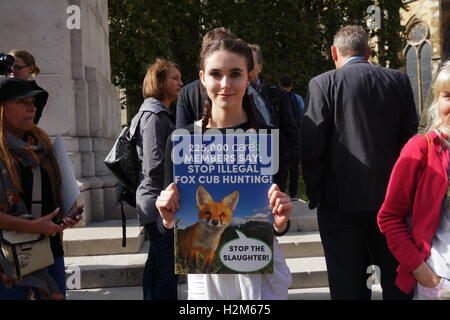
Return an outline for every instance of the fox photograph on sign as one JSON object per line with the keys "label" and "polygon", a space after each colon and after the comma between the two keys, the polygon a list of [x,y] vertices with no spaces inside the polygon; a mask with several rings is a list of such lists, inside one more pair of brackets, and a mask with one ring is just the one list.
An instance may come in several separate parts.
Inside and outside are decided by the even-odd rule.
{"label": "fox photograph on sign", "polygon": [[173,134],[172,139],[173,146],[172,155],[174,166],[174,179],[180,194],[180,209],[176,213],[175,236],[175,270],[176,274],[201,273],[219,274],[234,273],[249,273],[268,274],[273,273],[273,217],[268,201],[267,194],[273,182],[274,165],[273,156],[277,151],[271,134],[218,134],[190,135]]}

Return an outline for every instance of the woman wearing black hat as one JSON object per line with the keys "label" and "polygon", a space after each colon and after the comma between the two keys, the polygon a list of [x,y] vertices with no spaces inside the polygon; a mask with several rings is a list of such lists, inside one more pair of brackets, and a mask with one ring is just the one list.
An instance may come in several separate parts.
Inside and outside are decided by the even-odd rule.
{"label": "woman wearing black hat", "polygon": [[[54,264],[21,277],[17,276],[16,266],[0,254],[0,284],[0,299],[26,299],[34,297],[42,299],[65,299],[65,278],[62,241],[62,231],[67,227],[72,227],[81,219],[81,215],[77,215],[74,219],[62,217],[59,213],[60,197],[59,191],[60,173],[57,162],[52,150],[52,144],[48,135],[33,123],[37,109],[34,103],[34,98],[43,92],[34,87],[30,82],[16,78],[5,78],[0,80],[0,232],[15,231],[22,233],[35,233],[49,235]],[[37,211],[37,219],[23,219],[24,215],[32,213],[35,217]],[[41,207],[36,207],[36,193],[40,193]],[[83,206],[74,206],[73,212],[81,211]]]}
{"label": "woman wearing black hat", "polygon": [[34,89],[43,91],[39,95],[35,96],[35,104],[37,109],[34,121],[37,124],[42,114],[48,98],[48,93],[43,88],[39,87],[34,79],[40,72],[40,68],[36,64],[34,56],[30,52],[26,50],[20,49],[13,49],[8,53],[13,56],[15,60],[12,69],[11,77],[30,81],[30,82]]}

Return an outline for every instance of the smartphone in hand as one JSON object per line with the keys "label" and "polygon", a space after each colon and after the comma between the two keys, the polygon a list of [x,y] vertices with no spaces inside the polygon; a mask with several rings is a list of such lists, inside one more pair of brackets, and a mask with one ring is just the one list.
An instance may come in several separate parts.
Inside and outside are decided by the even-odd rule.
{"label": "smartphone in hand", "polygon": [[80,215],[83,214],[84,210],[84,206],[82,205],[77,205],[77,203],[75,203],[72,207],[70,211],[64,216],[70,218],[75,218]]}

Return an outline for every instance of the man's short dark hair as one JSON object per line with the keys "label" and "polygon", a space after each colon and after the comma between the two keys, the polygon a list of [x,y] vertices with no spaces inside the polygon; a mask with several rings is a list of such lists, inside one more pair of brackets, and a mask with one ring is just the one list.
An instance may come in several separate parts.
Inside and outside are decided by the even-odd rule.
{"label": "man's short dark hair", "polygon": [[348,25],[350,26],[345,26],[338,31],[335,35],[333,45],[337,47],[341,55],[346,56],[351,56],[355,55],[364,56],[369,48],[368,43],[368,37],[367,33],[362,26],[352,25]]}
{"label": "man's short dark hair", "polygon": [[288,88],[294,85],[293,84],[292,78],[291,78],[288,76],[282,76],[279,81],[279,85],[284,88]]}

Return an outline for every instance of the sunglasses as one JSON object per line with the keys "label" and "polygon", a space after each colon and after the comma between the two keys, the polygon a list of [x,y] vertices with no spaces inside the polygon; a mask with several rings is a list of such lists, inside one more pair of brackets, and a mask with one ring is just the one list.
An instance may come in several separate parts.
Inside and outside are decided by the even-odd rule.
{"label": "sunglasses", "polygon": [[19,71],[23,69],[24,68],[28,67],[30,65],[19,66],[21,65],[14,65],[13,64],[12,69]]}

